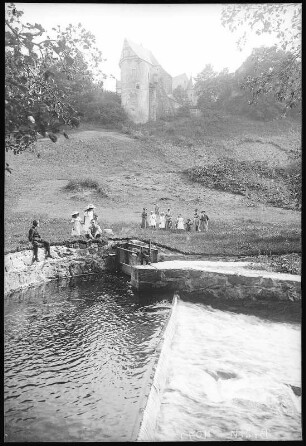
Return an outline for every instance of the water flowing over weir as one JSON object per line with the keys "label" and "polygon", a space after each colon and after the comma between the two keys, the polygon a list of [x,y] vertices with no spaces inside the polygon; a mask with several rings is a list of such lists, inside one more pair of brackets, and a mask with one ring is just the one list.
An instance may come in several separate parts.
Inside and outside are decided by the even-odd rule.
{"label": "water flowing over weir", "polygon": [[161,405],[154,433],[147,439],[155,441],[268,440],[301,440],[301,351],[300,347],[301,335],[300,323],[277,321],[239,312],[217,309],[199,302],[179,301],[176,311],[176,327],[171,347],[168,351],[167,382],[161,400]]}
{"label": "water flowing over weir", "polygon": [[13,294],[5,299],[5,337],[4,400],[6,441],[127,441],[132,440],[132,432],[139,417],[139,405],[143,388],[148,385],[154,353],[170,311],[172,295],[154,296],[139,296],[133,292],[126,278],[106,274],[101,278],[90,277],[62,282],[52,282],[37,288]]}

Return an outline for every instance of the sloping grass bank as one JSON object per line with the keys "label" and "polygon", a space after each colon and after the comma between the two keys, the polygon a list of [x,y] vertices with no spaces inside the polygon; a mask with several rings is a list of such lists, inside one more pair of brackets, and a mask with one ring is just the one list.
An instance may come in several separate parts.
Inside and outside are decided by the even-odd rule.
{"label": "sloping grass bank", "polygon": [[[301,253],[301,237],[299,227],[289,223],[281,228],[278,224],[257,225],[240,221],[234,223],[217,221],[211,224],[207,233],[184,232],[180,233],[173,231],[143,229],[133,223],[119,222],[114,224],[102,222],[102,228],[112,227],[116,237],[138,238],[144,240],[149,240],[160,245],[185,254],[224,256],[251,256],[294,253]],[[21,249],[29,244],[27,237],[31,215],[22,213],[17,219],[7,218],[5,224],[5,230],[7,237],[5,252]],[[71,227],[69,221],[58,218],[50,218],[42,216],[40,232],[42,236],[51,242],[63,242],[70,238]]]}

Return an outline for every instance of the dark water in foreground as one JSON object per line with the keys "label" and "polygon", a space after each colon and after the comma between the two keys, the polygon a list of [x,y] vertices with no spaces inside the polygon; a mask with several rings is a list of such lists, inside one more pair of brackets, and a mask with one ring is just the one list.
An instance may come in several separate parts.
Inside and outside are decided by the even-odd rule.
{"label": "dark water in foreground", "polygon": [[152,354],[159,339],[160,332],[168,315],[172,296],[160,297],[159,303],[149,298],[139,299],[132,291],[126,279],[109,275],[99,280],[95,278],[79,279],[68,284],[49,283],[40,288],[14,294],[5,300],[5,348],[4,377],[5,441],[12,441],[124,441],[129,440],[136,417],[140,395],[150,372]]}

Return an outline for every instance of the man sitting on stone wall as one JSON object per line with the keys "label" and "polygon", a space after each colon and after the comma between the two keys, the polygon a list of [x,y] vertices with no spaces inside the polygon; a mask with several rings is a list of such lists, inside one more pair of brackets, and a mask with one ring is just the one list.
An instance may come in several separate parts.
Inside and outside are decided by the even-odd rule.
{"label": "man sitting on stone wall", "polygon": [[45,240],[43,240],[38,232],[39,222],[40,221],[34,220],[32,226],[29,231],[29,241],[32,243],[33,247],[34,257],[33,261],[39,261],[38,258],[38,247],[44,246],[46,257],[44,258],[52,258],[51,254],[50,253],[50,243]]}

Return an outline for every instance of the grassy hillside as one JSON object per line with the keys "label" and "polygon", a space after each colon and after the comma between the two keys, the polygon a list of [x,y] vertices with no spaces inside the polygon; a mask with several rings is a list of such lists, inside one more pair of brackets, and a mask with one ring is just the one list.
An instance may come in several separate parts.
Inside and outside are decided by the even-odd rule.
{"label": "grassy hillside", "polygon": [[[33,218],[41,218],[41,235],[54,242],[70,238],[70,213],[76,209],[82,213],[88,203],[94,202],[102,227],[112,227],[117,236],[149,238],[163,245],[189,252],[208,255],[251,255],[296,252],[300,252],[300,211],[269,205],[267,200],[256,200],[249,194],[238,194],[233,190],[216,189],[212,184],[195,182],[186,175],[186,170],[223,162],[224,158],[233,159],[237,163],[245,162],[249,163],[258,162],[275,169],[282,169],[290,163],[289,152],[300,143],[300,125],[295,121],[283,120],[266,123],[250,121],[237,118],[225,117],[218,121],[186,120],[156,123],[125,130],[126,134],[90,128],[71,132],[68,141],[62,135],[55,144],[45,138],[38,142],[35,153],[29,153],[16,156],[8,153],[6,157],[14,173],[5,177],[5,247],[6,251],[27,245],[26,235]],[[156,201],[163,211],[170,207],[174,216],[181,212],[185,218],[192,217],[195,208],[205,209],[210,218],[210,228],[206,234],[180,234],[140,229],[141,212],[143,207],[152,210]],[[241,167],[237,171],[237,178],[241,173]]]}

